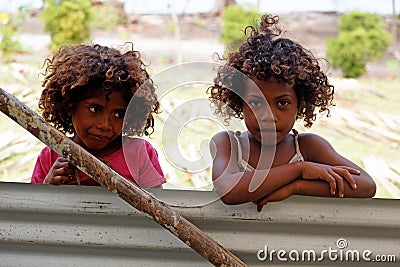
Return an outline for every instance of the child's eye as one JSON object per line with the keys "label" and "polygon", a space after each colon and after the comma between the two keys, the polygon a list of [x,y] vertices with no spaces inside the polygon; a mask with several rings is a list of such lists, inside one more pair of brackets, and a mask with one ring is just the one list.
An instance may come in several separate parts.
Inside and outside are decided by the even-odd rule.
{"label": "child's eye", "polygon": [[278,106],[284,107],[290,104],[290,101],[286,100],[280,100],[282,101],[278,101]]}
{"label": "child's eye", "polygon": [[122,111],[117,111],[113,112],[113,117],[118,118],[123,118],[125,115],[125,111],[120,110]]}
{"label": "child's eye", "polygon": [[89,108],[88,108],[90,112],[95,113],[96,113],[100,111],[100,108],[96,106],[89,106]]}
{"label": "child's eye", "polygon": [[261,101],[257,100],[252,100],[250,101],[249,102],[250,107],[251,106],[256,106],[254,107],[259,106],[261,105]]}

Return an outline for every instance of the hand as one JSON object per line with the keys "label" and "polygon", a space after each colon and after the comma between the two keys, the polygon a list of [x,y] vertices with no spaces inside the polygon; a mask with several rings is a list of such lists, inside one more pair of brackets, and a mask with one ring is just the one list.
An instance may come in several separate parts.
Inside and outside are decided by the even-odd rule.
{"label": "hand", "polygon": [[284,200],[288,198],[294,194],[294,191],[295,181],[293,182],[288,184],[282,187],[268,195],[258,200],[253,202],[257,205],[257,211],[261,213],[263,206],[270,202],[276,202]]}
{"label": "hand", "polygon": [[54,163],[50,170],[49,171],[43,182],[43,184],[49,184],[58,185],[65,184],[69,182],[73,179],[76,169],[67,159],[60,157],[54,162]]}
{"label": "hand", "polygon": [[336,194],[336,189],[337,187],[338,196],[343,198],[344,194],[344,184],[343,179],[345,179],[349,184],[351,188],[356,189],[357,187],[352,175],[359,175],[360,171],[356,169],[346,166],[333,166],[311,162],[302,162],[302,171],[301,178],[306,179],[319,179],[324,180],[329,183],[330,187],[331,194]]}

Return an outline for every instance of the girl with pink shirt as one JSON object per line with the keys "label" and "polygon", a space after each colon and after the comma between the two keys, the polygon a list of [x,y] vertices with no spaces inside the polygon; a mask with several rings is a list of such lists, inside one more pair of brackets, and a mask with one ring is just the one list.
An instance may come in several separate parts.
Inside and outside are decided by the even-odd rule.
{"label": "girl with pink shirt", "polygon": [[[144,188],[158,187],[166,182],[158,160],[157,152],[151,144],[141,138],[131,138],[130,136],[150,135],[154,130],[154,122],[153,115],[158,112],[159,104],[153,83],[138,52],[131,49],[123,53],[116,49],[96,44],[94,45],[74,45],[64,46],[50,58],[45,60],[45,78],[43,84],[44,89],[39,100],[39,107],[42,111],[43,118],[78,144],[108,165],[125,178]],[[77,170],[72,164],[49,148],[45,147],[38,156],[30,183],[40,183],[57,185],[64,184],[99,185],[87,175]],[[129,119],[124,121],[125,113],[129,104]],[[124,126],[124,137],[121,135]],[[140,90],[140,94],[135,95]]]}

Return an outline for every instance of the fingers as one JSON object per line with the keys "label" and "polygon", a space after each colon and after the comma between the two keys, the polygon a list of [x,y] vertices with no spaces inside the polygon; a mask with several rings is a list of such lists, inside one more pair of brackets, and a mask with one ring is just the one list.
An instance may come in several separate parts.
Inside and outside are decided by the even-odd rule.
{"label": "fingers", "polygon": [[339,168],[345,169],[351,173],[354,174],[359,175],[361,172],[357,169],[351,167],[345,166],[335,166]]}
{"label": "fingers", "polygon": [[[335,181],[337,186],[338,196],[340,197],[344,197],[344,185],[343,178],[332,169],[328,171],[329,173]],[[335,194],[335,191],[331,192],[333,194]]]}
{"label": "fingers", "polygon": [[360,171],[356,169],[350,167],[344,166],[337,166],[335,167],[331,167],[328,171],[328,178],[327,182],[330,184],[331,192],[332,194],[336,194],[335,189],[337,189],[338,197],[344,197],[345,188],[343,179],[346,180],[352,189],[356,189],[357,187],[356,183],[352,175],[353,174],[359,175]]}
{"label": "fingers", "polygon": [[72,177],[68,176],[52,176],[50,177],[45,179],[43,183],[44,184],[60,185],[65,184],[71,181],[72,179]]}
{"label": "fingers", "polygon": [[302,167],[302,179],[320,179],[325,181],[329,183],[330,193],[339,197],[344,197],[346,181],[353,190],[357,189],[356,180],[352,177],[355,175],[360,175],[362,172],[352,167],[344,166],[333,166],[329,165],[310,162],[305,162],[301,165]]}
{"label": "fingers", "polygon": [[359,175],[361,172],[358,170],[350,167],[344,166],[339,166],[337,170],[334,170],[338,173],[348,182],[352,189],[357,189],[357,186],[355,181],[352,175],[350,174]]}
{"label": "fingers", "polygon": [[252,202],[257,205],[257,211],[260,212],[262,211],[262,207],[267,204],[268,200],[267,201],[267,197],[265,197],[263,198]]}
{"label": "fingers", "polygon": [[267,204],[268,203],[268,199],[266,198],[263,199],[255,204],[257,204],[257,211],[260,212],[262,211],[263,206]]}
{"label": "fingers", "polygon": [[336,194],[336,187],[337,183],[335,178],[331,176],[333,175],[329,173],[329,170],[328,173],[329,175],[326,175],[324,176],[320,179],[324,180],[329,183],[330,189],[331,194],[334,195]]}
{"label": "fingers", "polygon": [[74,177],[75,169],[71,163],[69,163],[69,161],[64,158],[59,157],[54,163],[48,174],[42,183],[46,184],[61,185],[69,182],[72,181],[73,177]]}

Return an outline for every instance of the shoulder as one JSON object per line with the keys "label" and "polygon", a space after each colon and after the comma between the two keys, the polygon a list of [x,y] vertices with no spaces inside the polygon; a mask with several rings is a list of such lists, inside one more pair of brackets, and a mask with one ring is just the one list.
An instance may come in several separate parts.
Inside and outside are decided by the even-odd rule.
{"label": "shoulder", "polygon": [[147,153],[150,158],[157,157],[158,157],[158,153],[157,150],[152,144],[145,140],[142,141],[144,141],[143,144]]}
{"label": "shoulder", "polygon": [[304,142],[327,142],[327,140],[321,136],[317,134],[311,133],[299,133],[298,135],[300,140]]}
{"label": "shoulder", "polygon": [[53,151],[50,147],[46,146],[40,151],[40,154],[51,154]]}
{"label": "shoulder", "polygon": [[133,149],[144,148],[149,145],[152,146],[146,140],[139,138],[132,138],[128,137],[123,139],[123,148],[126,149]]}
{"label": "shoulder", "polygon": [[236,151],[238,142],[236,138],[240,139],[242,135],[244,134],[239,131],[221,131],[214,135],[211,140],[210,145],[210,150],[213,150],[212,151],[216,148],[217,148],[222,151],[228,151],[232,150]]}
{"label": "shoulder", "polygon": [[153,145],[149,142],[143,139],[139,138],[125,138],[124,141],[123,145],[123,149],[127,151],[138,151],[142,152],[146,151],[148,154],[157,153],[156,150]]}
{"label": "shoulder", "polygon": [[236,137],[235,136],[239,138],[242,134],[240,131],[222,131],[220,132],[219,132],[212,137],[212,141],[217,142],[227,142],[227,141],[232,139]]}
{"label": "shoulder", "polygon": [[59,156],[56,152],[51,149],[50,147],[46,146],[40,152],[37,158],[33,171],[31,179],[31,183],[42,183],[53,164]]}
{"label": "shoulder", "polygon": [[[222,131],[214,135],[210,143],[210,151],[213,158],[215,162],[220,160],[225,161],[230,159],[232,155],[237,155],[239,152],[239,142],[236,138],[240,139],[244,134],[240,132],[228,131]],[[238,157],[234,157],[234,161],[235,159]]]}
{"label": "shoulder", "polygon": [[38,158],[43,159],[54,159],[54,160],[60,157],[55,151],[50,148],[51,147],[45,146],[40,152]]}
{"label": "shoulder", "polygon": [[321,136],[313,133],[300,133],[298,139],[301,152],[305,157],[305,158],[309,160],[315,157],[320,155],[320,153],[330,152],[334,150],[332,146],[329,142],[328,140]]}
{"label": "shoulder", "polygon": [[217,133],[211,138],[217,140],[226,138],[228,137],[230,132],[228,131],[221,131]]}

